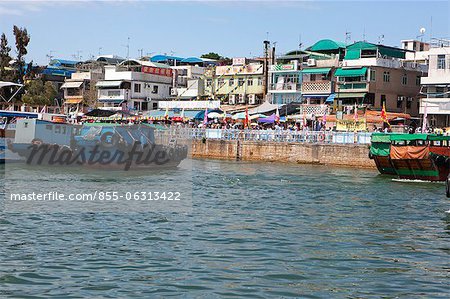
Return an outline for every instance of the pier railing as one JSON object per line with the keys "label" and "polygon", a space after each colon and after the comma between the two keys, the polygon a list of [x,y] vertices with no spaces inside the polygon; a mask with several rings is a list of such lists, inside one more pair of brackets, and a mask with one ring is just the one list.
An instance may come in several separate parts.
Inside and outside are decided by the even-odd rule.
{"label": "pier railing", "polygon": [[220,140],[234,140],[262,142],[279,142],[302,143],[354,144],[370,144],[371,133],[365,132],[344,132],[322,131],[301,131],[279,130],[250,130],[228,129],[214,129],[192,128],[171,128],[167,130],[157,130],[154,135],[161,140],[179,139],[198,140],[209,139]]}

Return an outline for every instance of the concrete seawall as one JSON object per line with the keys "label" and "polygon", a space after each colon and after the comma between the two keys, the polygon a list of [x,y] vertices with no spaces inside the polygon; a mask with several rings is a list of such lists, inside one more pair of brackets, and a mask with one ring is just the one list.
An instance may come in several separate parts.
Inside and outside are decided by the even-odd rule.
{"label": "concrete seawall", "polygon": [[368,158],[369,150],[368,145],[354,144],[320,144],[296,143],[241,141],[215,140],[209,139],[205,141],[195,139],[192,143],[192,157],[197,158],[228,159],[233,160],[239,159],[245,161],[261,161],[282,162],[306,164],[317,164],[334,165],[364,168],[376,168],[374,161]]}

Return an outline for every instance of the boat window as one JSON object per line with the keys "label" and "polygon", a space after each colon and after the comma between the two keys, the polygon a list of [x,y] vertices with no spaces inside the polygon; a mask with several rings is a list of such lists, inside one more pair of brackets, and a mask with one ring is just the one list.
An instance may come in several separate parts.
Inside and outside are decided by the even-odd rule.
{"label": "boat window", "polygon": [[61,127],[62,126],[59,125],[55,126],[55,133],[61,133]]}
{"label": "boat window", "polygon": [[27,128],[28,126],[28,122],[24,122],[24,128]]}
{"label": "boat window", "polygon": [[46,129],[48,130],[52,130],[53,128],[53,126],[51,125],[46,125]]}
{"label": "boat window", "polygon": [[66,128],[64,125],[62,128],[62,134],[66,134]]}

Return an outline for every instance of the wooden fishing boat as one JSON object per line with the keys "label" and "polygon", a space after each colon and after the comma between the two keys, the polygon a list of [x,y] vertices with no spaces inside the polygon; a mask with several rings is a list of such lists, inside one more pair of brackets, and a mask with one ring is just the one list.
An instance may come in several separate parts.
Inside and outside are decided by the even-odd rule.
{"label": "wooden fishing boat", "polygon": [[389,134],[373,133],[370,151],[370,157],[374,159],[376,165],[381,174],[395,175],[402,179],[433,181],[445,181],[449,175],[450,157],[450,136],[446,136],[433,134]]}

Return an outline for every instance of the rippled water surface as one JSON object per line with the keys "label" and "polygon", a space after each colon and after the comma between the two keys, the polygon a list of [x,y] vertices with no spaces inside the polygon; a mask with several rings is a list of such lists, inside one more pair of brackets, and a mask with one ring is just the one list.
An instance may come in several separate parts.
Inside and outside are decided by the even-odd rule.
{"label": "rippled water surface", "polygon": [[[90,211],[75,213],[22,213],[0,212],[0,297],[53,298],[89,298],[116,297],[165,298],[169,297],[198,298],[237,297],[262,298],[270,297],[339,298],[448,298],[450,277],[450,219],[446,218],[444,211],[450,209],[450,201],[446,199],[443,184],[395,182],[370,170],[359,170],[314,166],[193,160],[193,197],[192,210],[188,212],[171,212],[97,213]],[[23,179],[35,183],[41,179],[32,172]],[[149,178],[144,175],[135,178],[144,185]],[[72,184],[62,179],[61,184]]]}

